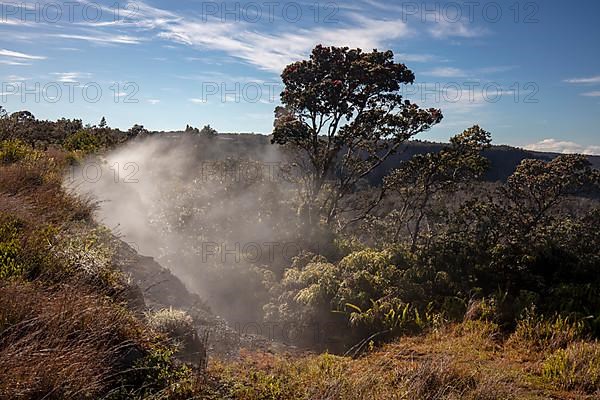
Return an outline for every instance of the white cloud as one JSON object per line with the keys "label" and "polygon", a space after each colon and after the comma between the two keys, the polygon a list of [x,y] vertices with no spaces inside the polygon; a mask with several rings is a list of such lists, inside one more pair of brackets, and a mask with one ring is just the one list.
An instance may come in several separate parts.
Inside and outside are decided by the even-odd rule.
{"label": "white cloud", "polygon": [[433,55],[427,54],[413,54],[403,53],[399,53],[395,55],[395,59],[399,62],[428,62],[433,61],[437,58]]}
{"label": "white cloud", "polygon": [[469,26],[466,21],[448,21],[445,17],[441,17],[428,30],[431,36],[440,39],[447,39],[452,37],[473,38],[484,36],[488,31],[482,28]]}
{"label": "white cloud", "polygon": [[524,146],[525,149],[536,151],[550,152],[570,154],[576,153],[590,155],[600,155],[600,145],[592,145],[586,146],[570,141],[563,141],[551,138],[547,138],[535,143]]}
{"label": "white cloud", "polygon": [[189,101],[195,104],[203,104],[207,103],[207,100],[205,99],[194,98],[190,98]]}
{"label": "white cloud", "polygon": [[[75,30],[47,34],[46,37],[83,41],[103,45],[137,45],[148,39],[143,33],[149,33],[171,42],[204,50],[219,51],[264,70],[279,73],[289,63],[306,58],[316,44],[339,46],[358,47],[367,50],[375,48],[387,48],[393,39],[412,37],[417,31],[409,27],[407,19],[403,19],[397,8],[389,9],[385,17],[369,17],[361,8],[343,7],[344,18],[334,25],[305,27],[296,24],[292,30],[288,23],[283,26],[276,23],[269,24],[268,31],[260,25],[242,21],[227,21],[188,12],[186,14],[154,7],[141,1],[124,5],[129,8],[131,4],[135,9],[135,17],[122,21],[104,21],[70,24]],[[464,21],[449,23],[442,19],[438,22],[427,25],[424,29],[436,37],[477,37],[483,32]],[[433,60],[434,56],[427,54],[402,54],[397,58],[405,62],[427,62]],[[88,0],[81,1],[91,4]]]}
{"label": "white cloud", "polygon": [[580,95],[584,96],[589,97],[600,97],[600,91],[592,91],[590,92],[583,93]]}
{"label": "white cloud", "polygon": [[445,77],[449,78],[454,77],[463,77],[468,76],[466,72],[458,68],[448,67],[443,67],[439,68],[435,68],[429,71],[423,72],[423,74],[436,77]]}
{"label": "white cloud", "polygon": [[126,35],[119,35],[121,34],[113,35],[102,35],[96,34],[92,35],[70,34],[55,34],[50,36],[66,39],[79,40],[101,44],[138,44],[142,41],[140,38]]}
{"label": "white cloud", "polygon": [[478,72],[484,74],[492,74],[505,72],[510,71],[518,67],[514,65],[507,65],[505,66],[496,66],[480,68],[476,70]]}
{"label": "white cloud", "polygon": [[[0,25],[10,26],[14,26],[25,27],[25,26],[30,27],[32,26],[32,23],[23,20],[7,18],[9,17],[5,14],[6,15],[2,15],[2,17],[0,20]],[[2,7],[2,3],[0,3],[0,7]]]}
{"label": "white cloud", "polygon": [[8,82],[25,81],[29,79],[25,77],[16,75],[8,75],[6,78],[6,79]]}
{"label": "white cloud", "polygon": [[365,49],[382,47],[385,40],[411,35],[411,32],[403,21],[383,21],[354,16],[352,27],[329,28],[301,29],[294,33],[278,33],[274,34],[262,33],[247,29],[245,25],[239,23],[235,24],[218,21],[209,21],[189,20],[163,26],[159,36],[185,45],[224,51],[230,55],[241,59],[262,69],[279,73],[287,64],[305,58],[312,48],[317,44],[358,47]]}
{"label": "white cloud", "polygon": [[29,63],[25,63],[16,61],[6,60],[0,60],[0,64],[6,65],[19,66],[25,66],[32,65]]}
{"label": "white cloud", "polygon": [[60,72],[56,73],[52,73],[51,75],[53,75],[57,77],[57,81],[59,82],[70,83],[76,83],[80,82],[81,79],[87,79],[91,78],[92,74],[91,73],[75,72]]}
{"label": "white cloud", "polygon": [[47,58],[42,56],[37,56],[23,53],[9,50],[5,49],[0,49],[0,56],[1,56],[20,59],[27,60],[43,60]]}
{"label": "white cloud", "polygon": [[591,77],[583,78],[576,78],[566,79],[565,82],[575,84],[591,84],[600,83],[600,75]]}
{"label": "white cloud", "polygon": [[413,34],[406,23],[398,19],[388,20],[371,19],[357,13],[350,13],[348,25],[339,24],[334,27],[299,28],[292,31],[286,29],[282,32],[258,32],[255,24],[240,22],[229,22],[218,19],[206,18],[183,17],[172,12],[160,9],[138,2],[139,9],[132,25],[139,29],[155,31],[158,37],[188,46],[204,49],[222,51],[233,57],[240,59],[261,69],[278,73],[289,63],[306,58],[312,48],[317,44],[355,47],[359,47],[367,50],[384,47],[386,42],[401,37],[407,37]]}
{"label": "white cloud", "polygon": [[156,105],[160,103],[160,100],[158,99],[148,99],[147,102],[152,105]]}

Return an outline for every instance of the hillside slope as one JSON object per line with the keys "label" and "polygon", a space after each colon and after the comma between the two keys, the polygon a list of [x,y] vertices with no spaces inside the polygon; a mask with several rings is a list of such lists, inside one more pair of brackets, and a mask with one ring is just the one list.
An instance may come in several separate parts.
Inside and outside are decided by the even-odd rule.
{"label": "hillside slope", "polygon": [[[270,143],[270,136],[257,134],[248,134],[227,133],[221,134],[209,141],[202,137],[196,139],[208,145],[202,147],[202,153],[198,156],[211,160],[214,156],[240,158],[268,161],[273,161],[273,147]],[[494,145],[483,153],[490,161],[490,168],[484,179],[491,181],[504,181],[512,174],[519,163],[525,159],[537,159],[549,161],[560,155],[559,153],[552,153],[532,151],[505,145]],[[400,162],[407,160],[414,155],[439,151],[446,144],[437,142],[415,141],[410,141],[401,147],[398,153],[387,159],[370,177],[371,183],[379,183],[382,177],[388,174],[390,170],[396,168]],[[179,140],[184,132],[154,132],[153,134],[172,140]],[[600,156],[590,155],[588,159],[594,168],[600,169]]]}

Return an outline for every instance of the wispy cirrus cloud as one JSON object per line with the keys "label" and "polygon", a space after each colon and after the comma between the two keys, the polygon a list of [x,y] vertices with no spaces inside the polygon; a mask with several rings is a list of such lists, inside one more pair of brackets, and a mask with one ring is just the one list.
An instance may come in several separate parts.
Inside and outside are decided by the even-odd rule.
{"label": "wispy cirrus cloud", "polygon": [[[305,58],[313,47],[319,43],[330,45],[345,45],[367,49],[383,47],[386,42],[397,38],[410,36],[413,32],[406,23],[398,19],[383,20],[367,17],[356,11],[348,13],[346,22],[325,27],[319,26],[302,28],[290,31],[288,22],[282,27],[272,23],[267,27],[243,21],[224,21],[220,19],[190,13],[182,14],[154,7],[142,2],[135,2],[136,11],[135,17],[125,23],[117,24],[109,21],[98,23],[85,24],[87,32],[77,31],[51,35],[63,39],[79,40],[102,44],[138,44],[145,40],[139,32],[149,32],[160,38],[182,45],[208,50],[219,51],[264,70],[279,73],[283,67],[291,62]],[[128,29],[136,30],[136,35],[123,33]]]}
{"label": "wispy cirrus cloud", "polygon": [[435,77],[454,78],[461,77],[465,77],[469,74],[467,72],[461,69],[452,67],[439,67],[428,71],[424,71],[423,74],[426,75]]}
{"label": "wispy cirrus cloud", "polygon": [[596,76],[581,78],[572,78],[564,80],[564,82],[574,84],[599,84],[600,82],[600,75]]}
{"label": "wispy cirrus cloud", "polygon": [[69,83],[77,83],[81,81],[81,79],[87,79],[91,78],[92,74],[85,72],[58,72],[50,74],[54,76],[58,82]]}
{"label": "wispy cirrus cloud", "polygon": [[421,63],[434,61],[438,58],[431,54],[423,54],[403,53],[397,53],[395,56],[396,60],[400,62],[410,62]]}
{"label": "wispy cirrus cloud", "polygon": [[19,66],[25,66],[32,65],[29,63],[21,62],[17,61],[7,60],[1,60],[0,58],[0,64],[4,65]]}
{"label": "wispy cirrus cloud", "polygon": [[332,28],[326,28],[300,29],[294,33],[283,32],[269,33],[250,30],[249,26],[239,23],[234,24],[220,21],[180,20],[175,22],[159,24],[159,37],[183,44],[200,48],[223,51],[232,56],[242,60],[261,69],[278,73],[289,63],[305,58],[315,44],[321,43],[325,45],[346,45],[368,49],[381,47],[385,41],[409,36],[413,33],[404,22],[396,20],[384,21],[354,15],[352,24],[347,26]]}
{"label": "wispy cirrus cloud", "polygon": [[23,60],[43,60],[47,58],[43,56],[38,56],[24,53],[5,49],[0,49],[0,56]]}
{"label": "wispy cirrus cloud", "polygon": [[[273,23],[251,23],[243,20],[229,21],[210,16],[200,15],[197,11],[181,12],[158,8],[141,1],[124,3],[121,7],[135,9],[131,17],[119,20],[79,21],[68,25],[69,30],[57,32],[49,31],[44,36],[63,40],[80,41],[101,45],[137,45],[156,37],[181,45],[202,49],[221,52],[263,70],[279,74],[283,67],[291,62],[305,58],[316,44],[356,47],[367,49],[387,47],[392,40],[414,36],[419,31],[429,32],[435,37],[475,37],[481,35],[482,30],[460,21],[449,23],[443,19],[420,26],[409,18],[403,18],[398,8],[389,8],[385,16],[374,16],[364,12],[362,7],[339,6],[340,20],[334,24],[308,26],[299,24],[290,29],[289,22],[281,21]],[[403,62],[428,62],[435,58],[428,54],[403,54]],[[105,9],[110,16],[115,12],[111,9]],[[87,4],[93,4],[87,0],[81,0]],[[57,29],[56,25],[46,29]]]}
{"label": "wispy cirrus cloud", "polygon": [[560,140],[552,138],[547,139],[544,139],[536,143],[529,144],[524,147],[525,149],[535,151],[551,152],[567,154],[573,154],[600,155],[600,145],[590,145],[588,146],[579,144],[575,142]]}
{"label": "wispy cirrus cloud", "polygon": [[443,78],[459,78],[468,77],[473,78],[478,75],[487,75],[505,72],[517,68],[514,66],[497,66],[478,68],[471,69],[467,70],[460,68],[445,66],[443,67],[437,67],[427,71],[422,72],[424,75]]}
{"label": "wispy cirrus cloud", "polygon": [[461,38],[475,38],[483,36],[489,33],[487,29],[471,25],[466,20],[456,21],[450,21],[444,18],[440,18],[435,22],[431,22],[431,26],[427,30],[431,36],[438,39]]}
{"label": "wispy cirrus cloud", "polygon": [[53,34],[48,36],[64,39],[77,40],[95,43],[98,44],[140,44],[143,40],[142,38],[127,35],[119,34],[106,34],[102,35],[96,34]]}
{"label": "wispy cirrus cloud", "polygon": [[[588,77],[578,78],[572,78],[564,80],[564,82],[577,85],[591,85],[600,84],[600,75]],[[600,97],[600,90],[593,90],[595,91],[590,91],[579,94],[585,97]]]}
{"label": "wispy cirrus cloud", "polygon": [[8,75],[5,79],[9,82],[17,82],[29,80],[29,78],[17,75]]}

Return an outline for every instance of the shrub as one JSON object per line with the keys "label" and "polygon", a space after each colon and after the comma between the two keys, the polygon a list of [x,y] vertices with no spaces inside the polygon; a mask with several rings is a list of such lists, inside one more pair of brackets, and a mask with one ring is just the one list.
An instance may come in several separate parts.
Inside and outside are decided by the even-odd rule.
{"label": "shrub", "polygon": [[564,389],[570,390],[574,389],[583,391],[589,393],[596,393],[600,394],[600,344],[596,342],[591,343],[580,342],[569,345],[566,349],[560,349],[547,357],[542,366],[542,375],[545,380],[554,384]]}
{"label": "shrub", "polygon": [[176,355],[186,361],[192,362],[204,368],[207,360],[206,349],[206,341],[207,337],[201,338],[199,336],[193,320],[185,311],[171,308],[146,313],[146,318],[150,327],[156,331],[165,334],[170,340],[175,349],[177,349]]}
{"label": "shrub", "polygon": [[106,400],[115,400],[142,399],[151,398],[177,400],[191,399],[198,384],[197,378],[193,374],[191,369],[185,365],[178,365],[173,357],[174,353],[170,348],[156,343],[149,350],[144,357],[138,358],[134,363],[133,368],[125,370],[120,376],[120,380],[116,389],[106,396]]}
{"label": "shrub", "polygon": [[17,139],[12,140],[0,141],[0,164],[9,164],[16,163],[25,159],[30,158],[34,159],[36,157],[40,155],[37,153],[29,146],[24,142]]}
{"label": "shrub", "polygon": [[172,338],[181,338],[190,335],[194,333],[194,327],[192,318],[184,311],[171,308],[163,309],[153,312],[145,313],[150,327],[159,332],[166,334]]}
{"label": "shrub", "polygon": [[59,233],[57,242],[51,247],[51,253],[64,264],[66,269],[79,274],[90,284],[95,286],[98,290],[105,289],[111,293],[118,293],[127,288],[128,283],[124,274],[113,266],[114,249],[110,246],[109,237],[110,233],[101,228],[89,229],[73,228],[68,231]]}
{"label": "shrub", "polygon": [[499,309],[498,302],[495,297],[486,298],[473,300],[468,304],[467,310],[464,317],[465,321],[473,321],[477,320],[486,321],[498,321]]}
{"label": "shrub", "polygon": [[270,320],[290,321],[304,326],[313,324],[317,321],[328,329],[327,336],[340,338],[340,343],[356,341],[377,333],[379,339],[387,339],[400,334],[418,332],[427,327],[439,328],[445,322],[445,317],[434,304],[432,293],[435,287],[444,287],[448,284],[444,273],[433,273],[430,269],[416,265],[412,256],[401,248],[389,248],[381,250],[367,248],[350,253],[336,264],[330,263],[322,256],[303,255],[295,258],[291,268],[286,271],[280,285],[273,291],[277,295],[265,309]]}
{"label": "shrub", "polygon": [[509,344],[518,345],[524,349],[547,350],[555,350],[560,348],[564,348],[571,343],[583,337],[585,325],[582,321],[575,321],[568,317],[557,315],[549,319],[537,314],[534,307],[526,310],[521,318],[518,322],[516,329],[509,339]]}
{"label": "shrub", "polygon": [[0,213],[0,279],[6,279],[16,275],[20,275],[23,273],[23,269],[18,260],[21,249],[21,245],[18,234],[21,227],[21,225],[16,218],[12,218],[6,214]]}
{"label": "shrub", "polygon": [[50,248],[55,241],[56,229],[48,224],[40,227],[32,227],[22,220],[6,213],[0,212],[0,279],[11,279],[20,278],[32,280],[42,275],[48,276],[65,271],[65,265],[50,252]]}
{"label": "shrub", "polygon": [[87,130],[81,130],[67,137],[63,145],[66,150],[72,151],[76,151],[81,152],[85,154],[91,154],[100,150],[102,144],[100,139],[98,135],[91,131]]}
{"label": "shrub", "polygon": [[390,299],[380,299],[371,303],[371,307],[366,310],[362,310],[357,306],[350,304],[346,304],[352,311],[350,314],[350,323],[354,326],[362,326],[372,331],[374,330],[381,333],[386,332],[388,337],[421,332],[427,328],[439,329],[445,322],[443,315],[439,313],[432,312],[431,303],[424,310],[414,306],[409,303],[405,303],[395,297]]}

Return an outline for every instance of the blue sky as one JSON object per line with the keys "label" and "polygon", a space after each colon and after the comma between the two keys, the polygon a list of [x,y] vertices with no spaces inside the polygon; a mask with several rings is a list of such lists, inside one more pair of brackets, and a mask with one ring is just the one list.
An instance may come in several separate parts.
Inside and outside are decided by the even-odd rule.
{"label": "blue sky", "polygon": [[187,123],[198,127],[208,123],[223,132],[270,132],[281,86],[279,75],[285,64],[305,58],[316,44],[394,50],[397,60],[405,63],[416,73],[416,84],[406,88],[406,96],[421,105],[442,108],[445,117],[442,123],[419,139],[442,140],[476,123],[493,133],[494,142],[536,149],[600,154],[600,54],[598,50],[600,2],[589,0],[569,2],[555,0],[521,1],[422,2],[369,0],[357,1],[264,1],[244,2],[180,1],[54,1],[0,2],[0,104],[10,112],[27,108],[39,118],[82,118],[85,122],[96,123],[105,115],[111,126],[126,128],[138,122],[153,130],[182,129]]}

